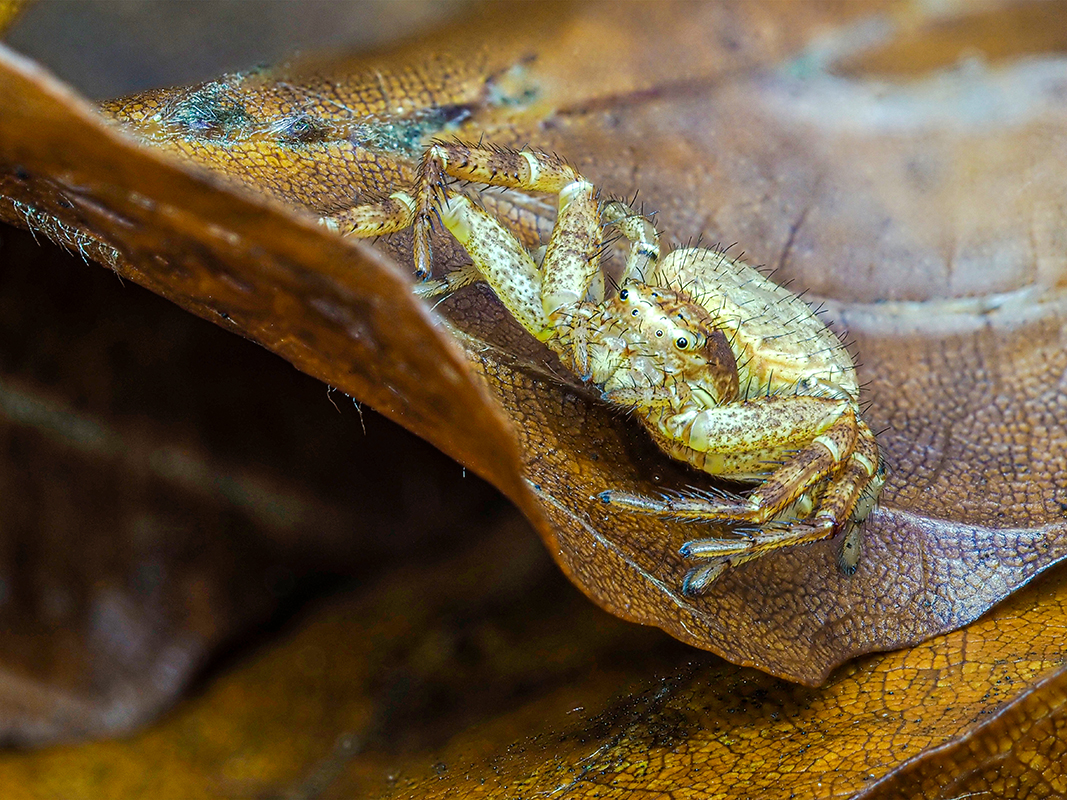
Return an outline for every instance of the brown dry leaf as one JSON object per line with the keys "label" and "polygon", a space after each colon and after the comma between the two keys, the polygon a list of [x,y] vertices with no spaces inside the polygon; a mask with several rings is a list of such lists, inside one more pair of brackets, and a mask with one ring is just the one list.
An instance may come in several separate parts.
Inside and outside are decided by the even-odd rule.
{"label": "brown dry leaf", "polygon": [[399,566],[362,590],[319,609],[283,639],[220,677],[151,728],[129,739],[0,756],[0,781],[12,799],[150,797],[156,800],[246,797],[342,799],[357,797],[628,798],[639,795],[705,798],[955,798],[990,789],[993,797],[1060,797],[1065,791],[1062,680],[1063,657],[1062,622],[1067,602],[1067,575],[1054,574],[1019,593],[977,624],[904,651],[858,659],[818,688],[800,687],[686,647],[650,629],[638,629],[602,613],[564,583],[526,527],[514,520],[470,548],[440,552],[434,564]]}
{"label": "brown dry leaf", "polygon": [[1067,793],[1067,690],[1067,669],[1061,667],[997,711],[995,715],[956,740],[912,759],[884,779],[872,785],[856,798],[902,798],[950,800],[969,797],[1058,797]]}
{"label": "brown dry leaf", "polygon": [[[412,160],[424,139],[443,132],[558,149],[610,193],[641,191],[670,238],[701,234],[741,239],[753,254],[826,301],[862,354],[874,427],[890,424],[880,440],[896,472],[868,526],[862,570],[850,580],[832,566],[831,542],[769,557],[728,574],[702,599],[691,601],[677,591],[686,566],[676,549],[694,528],[609,513],[593,499],[605,487],[639,492],[683,486],[696,479],[645,442],[633,426],[559,374],[559,369],[476,287],[440,305],[507,416],[524,453],[520,472],[495,418],[476,388],[463,381],[450,350],[377,261],[355,244],[350,250],[279,209],[209,189],[209,183],[101,129],[58,86],[31,85],[26,68],[9,59],[4,108],[18,108],[35,135],[29,144],[15,115],[4,114],[3,147],[10,171],[2,189],[23,204],[16,212],[47,229],[45,213],[66,221],[49,232],[61,238],[73,227],[106,240],[117,252],[76,237],[71,242],[206,317],[215,314],[313,374],[360,396],[496,482],[537,525],[562,567],[599,604],[628,619],[656,625],[690,643],[801,682],[817,683],[854,654],[913,643],[972,620],[1065,554],[1062,189],[1054,139],[1063,122],[1056,59],[934,75],[888,88],[851,62],[849,81],[827,70],[897,28],[871,7],[803,6],[786,22],[779,6],[547,6],[517,22],[466,23],[376,61],[230,77],[212,85],[155,93],[108,106],[143,135],[282,199],[322,211],[341,207],[364,187],[391,187],[410,178]],[[496,201],[527,235],[550,225],[549,202],[513,195]],[[341,268],[359,254],[376,272]],[[403,259],[403,238],[385,245]]]}
{"label": "brown dry leaf", "polygon": [[[628,798],[637,795],[714,798],[901,798],[956,800],[965,797],[1030,798],[1063,796],[1067,790],[1062,628],[1067,579],[1060,573],[1017,595],[979,623],[905,651],[863,659],[838,671],[825,686],[811,690],[706,657],[689,657],[662,649],[647,658],[582,630],[589,623],[576,614],[575,625],[592,643],[573,659],[595,659],[598,668],[588,677],[542,692],[536,699],[458,735],[431,753],[390,761],[388,782],[357,761],[331,785],[324,797],[486,797]],[[1025,637],[1026,644],[1005,657],[1003,642]]]}
{"label": "brown dry leaf", "polygon": [[[0,720],[0,742],[19,746],[128,732],[169,707],[211,660],[316,588],[368,579],[398,557],[478,538],[469,521],[505,504],[493,489],[469,477],[430,445],[348,402],[271,354],[183,311],[179,307],[6,225],[0,225]],[[420,498],[399,509],[396,494]]]}

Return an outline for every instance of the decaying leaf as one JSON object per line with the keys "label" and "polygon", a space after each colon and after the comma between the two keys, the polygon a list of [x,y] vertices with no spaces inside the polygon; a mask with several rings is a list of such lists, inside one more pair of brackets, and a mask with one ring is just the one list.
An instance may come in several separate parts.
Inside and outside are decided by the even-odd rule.
{"label": "decaying leaf", "polygon": [[[468,476],[427,444],[347,402],[271,354],[184,312],[180,308],[7,225],[0,225],[0,697],[0,742],[22,746],[129,732],[171,705],[214,657],[316,588],[372,577],[398,553],[405,560],[436,547],[479,539],[469,521],[504,504],[495,491]],[[397,507],[396,491],[419,500]]]}
{"label": "decaying leaf", "polygon": [[[609,193],[642,195],[668,237],[740,240],[751,255],[824,302],[861,355],[872,424],[895,471],[867,530],[860,571],[850,579],[837,573],[829,542],[767,557],[728,574],[701,599],[686,599],[677,590],[688,566],[676,553],[693,528],[609,512],[594,499],[605,487],[647,493],[703,481],[659,453],[628,419],[619,417],[568,376],[476,286],[438,306],[507,419],[523,453],[521,467],[494,412],[400,279],[360,244],[342,243],[272,203],[251,199],[102,127],[64,91],[8,56],[0,134],[9,218],[42,228],[156,290],[263,343],[306,370],[372,404],[495,481],[533,521],[561,565],[586,593],[621,617],[659,626],[682,640],[794,680],[816,684],[852,655],[913,643],[970,621],[1067,554],[1064,487],[1064,263],[1061,164],[1063,61],[1053,57],[933,73],[908,83],[885,85],[853,65],[847,79],[832,72],[838,60],[893,36],[895,23],[870,7],[805,7],[782,25],[780,6],[748,3],[737,6],[548,6],[521,19],[443,31],[375,61],[270,70],[118,101],[104,107],[158,150],[176,151],[275,198],[318,213],[339,209],[358,195],[411,181],[413,160],[430,136],[451,135],[558,150]],[[529,239],[551,226],[550,202],[514,194],[487,199]],[[382,244],[402,264],[408,256],[404,236]],[[438,267],[452,259],[441,241]]]}
{"label": "decaying leaf", "polygon": [[913,798],[917,800],[951,800],[968,797],[1056,797],[1067,793],[1067,782],[1064,735],[1067,719],[1065,712],[1065,671],[1061,667],[1026,690],[994,715],[957,740],[917,756],[857,796],[861,798]]}
{"label": "decaying leaf", "polygon": [[239,665],[134,738],[0,757],[0,780],[14,799],[76,795],[87,798],[144,795],[160,800],[229,797],[414,798],[629,798],[637,795],[706,798],[961,798],[1003,768],[1004,783],[989,783],[999,797],[1057,797],[1065,791],[1060,677],[1041,678],[1063,665],[1062,636],[1067,580],[1060,572],[1040,580],[969,627],[906,650],[858,659],[817,689],[790,684],[611,618],[566,585],[523,525],[513,520],[473,547],[439,552],[433,564],[399,566],[358,592],[322,607],[271,647]]}
{"label": "decaying leaf", "polygon": [[[524,568],[533,556],[519,533],[470,554],[386,577],[374,593],[316,617],[299,635],[217,683],[155,729],[131,740],[0,758],[0,782],[13,797],[151,795],[155,797],[437,795],[603,797],[666,792],[679,796],[864,797],[1058,796],[1065,793],[1062,756],[1063,576],[1054,572],[965,629],[900,652],[857,660],[816,690],[790,685],[605,618],[542,572],[537,592]],[[684,81],[634,97],[624,88],[598,104],[596,92],[552,119],[590,154],[582,166],[605,185],[641,185],[679,238],[701,229],[726,235],[734,224],[768,226],[746,243],[760,260],[797,272],[822,295],[838,299],[831,312],[860,338],[876,419],[896,427],[882,436],[898,471],[876,541],[907,522],[919,535],[875,547],[892,584],[898,551],[935,562],[947,552],[927,545],[956,537],[963,559],[982,556],[973,575],[956,563],[940,569],[967,578],[954,588],[923,586],[931,571],[905,572],[919,601],[951,588],[971,615],[1012,586],[998,567],[1020,528],[1030,528],[1035,551],[1045,525],[1051,542],[1062,526],[1055,474],[1063,468],[1062,251],[1055,178],[1010,141],[1010,125],[1000,146],[966,128],[972,149],[959,158],[903,159],[895,172],[877,149],[862,152],[872,171],[912,176],[914,192],[860,192],[859,169],[818,172],[823,191],[782,206],[802,216],[746,215],[778,200],[769,163],[736,155],[715,170],[714,136],[669,137],[675,119],[702,119],[709,106]],[[541,362],[487,296],[475,290],[450,302],[454,320],[499,347],[485,358],[519,355],[537,367]],[[909,55],[929,46],[937,66],[954,64],[973,38],[954,51],[944,26],[897,16]],[[579,129],[584,116],[609,129],[639,118],[618,109],[645,103],[655,112],[619,164],[601,163],[612,137]],[[693,204],[675,191],[716,184],[748,169],[764,192],[746,202]],[[963,18],[964,28],[992,32],[1010,56],[1031,52],[1015,9]],[[848,239],[825,233],[855,210],[839,197],[876,199],[893,207],[882,228]],[[756,140],[779,132],[778,117],[747,113],[758,87],[717,100]],[[966,173],[975,162],[1002,169],[1009,192],[964,182],[968,191],[934,191],[933,175]],[[931,611],[907,600],[845,621],[881,630]],[[995,269],[971,253],[964,263],[921,256],[932,251],[959,256],[969,238],[948,236],[946,215],[998,256]],[[812,29],[783,24],[779,5],[771,20],[715,27],[724,36],[783,28],[805,41]],[[632,443],[633,430],[614,420],[638,476],[660,457]],[[656,75],[639,47],[629,63],[613,38],[619,76]],[[893,62],[846,58],[839,75],[893,74]],[[1042,153],[1057,130],[1054,119],[1036,123],[1024,146]],[[886,240],[897,241],[904,256],[884,264],[876,253]],[[867,274],[820,272],[824,264],[867,264]],[[52,223],[52,234],[88,248],[92,242]],[[687,5],[685,25],[672,21],[681,42],[698,20]],[[1030,234],[1025,243],[997,249],[1013,228]],[[673,115],[683,89],[693,97],[689,117]],[[675,170],[698,156],[711,177]],[[902,212],[923,234],[904,235],[894,222]],[[681,46],[661,54],[673,70],[687,55]],[[1022,550],[1015,575],[1040,568],[1046,555],[1028,567]],[[785,152],[804,152],[802,139],[786,139]],[[930,143],[935,126],[914,132]],[[588,69],[593,85],[609,71]],[[576,391],[581,408],[598,406]],[[789,62],[799,75],[810,62]],[[810,572],[815,556],[797,565]],[[526,365],[520,374],[545,376]]]}
{"label": "decaying leaf", "polygon": [[[664,649],[654,653],[651,663],[619,649],[615,660],[594,637],[575,659],[597,657],[601,670],[626,661],[624,692],[609,696],[602,673],[546,693],[509,713],[461,733],[436,751],[390,762],[391,780],[385,783],[357,763],[332,786],[328,797],[371,795],[384,798],[508,797],[625,798],[640,794],[717,799],[744,798],[959,798],[986,791],[999,798],[1057,797],[1067,791],[1067,766],[1060,756],[1064,747],[1060,628],[1067,582],[1059,573],[1015,597],[972,626],[904,651],[862,659],[840,670],[818,690],[798,686],[703,656],[688,658]],[[517,737],[514,732],[532,729],[537,735]],[[1005,642],[1011,641],[1012,657],[1005,658]]]}

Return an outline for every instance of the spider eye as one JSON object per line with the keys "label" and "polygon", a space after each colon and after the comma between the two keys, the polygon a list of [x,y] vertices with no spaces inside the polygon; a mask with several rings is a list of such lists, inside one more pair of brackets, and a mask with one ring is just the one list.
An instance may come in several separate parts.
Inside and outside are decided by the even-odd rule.
{"label": "spider eye", "polygon": [[656,336],[658,337],[662,337],[663,335],[663,331],[661,330],[657,330],[656,332]]}
{"label": "spider eye", "polygon": [[636,308],[631,312],[632,314],[632,316],[639,316],[639,309],[636,309]]}
{"label": "spider eye", "polygon": [[675,343],[678,348],[682,350],[686,349],[689,343],[685,337],[679,337]]}
{"label": "spider eye", "polygon": [[624,301],[628,299],[629,293],[628,289],[624,289],[619,292],[619,299]]}

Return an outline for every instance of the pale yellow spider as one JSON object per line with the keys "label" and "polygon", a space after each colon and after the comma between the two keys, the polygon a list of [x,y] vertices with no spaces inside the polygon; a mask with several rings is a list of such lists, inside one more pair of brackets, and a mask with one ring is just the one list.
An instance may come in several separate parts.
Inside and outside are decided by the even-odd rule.
{"label": "pale yellow spider", "polygon": [[[811,542],[845,532],[839,564],[851,574],[859,556],[859,525],[875,506],[886,472],[874,435],[861,417],[854,364],[842,344],[799,297],[721,251],[698,248],[678,249],[661,258],[657,234],[652,224],[619,200],[600,205],[597,189],[560,158],[540,152],[440,141],[428,147],[414,193],[397,192],[384,202],[354,208],[324,222],[350,235],[373,236],[414,225],[416,270],[424,278],[429,270],[428,232],[436,214],[465,249],[474,263],[421,286],[424,296],[450,291],[475,280],[486,280],[512,316],[580,378],[598,386],[605,401],[633,412],[664,452],[714,476],[760,485],[744,497],[717,490],[653,497],[607,489],[597,496],[604,503],[643,515],[740,525],[739,537],[694,539],[681,546],[682,556],[702,562],[685,577],[683,592],[698,595],[729,566],[736,566],[779,548]],[[490,185],[559,194],[559,214],[540,264],[496,218],[445,184],[446,175]],[[607,297],[600,262],[603,223],[615,226],[630,242],[627,263],[616,292]]]}

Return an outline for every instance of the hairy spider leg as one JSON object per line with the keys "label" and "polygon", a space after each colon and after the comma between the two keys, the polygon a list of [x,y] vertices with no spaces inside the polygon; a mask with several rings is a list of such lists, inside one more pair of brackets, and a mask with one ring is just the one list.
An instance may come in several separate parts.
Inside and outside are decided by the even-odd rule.
{"label": "hairy spider leg", "polygon": [[324,216],[319,219],[320,224],[344,236],[370,238],[397,232],[411,226],[415,218],[416,202],[409,192],[397,191],[387,197],[356,205],[332,215]]}
{"label": "hairy spider leg", "polygon": [[868,516],[885,481],[886,471],[880,457],[876,439],[866,424],[859,421],[856,447],[839,472],[831,477],[823,489],[812,513],[803,519],[766,527],[745,538],[716,538],[692,540],[684,543],[679,552],[685,558],[707,560],[711,562],[689,571],[683,586],[683,593],[694,597],[719,576],[725,568],[738,566],[782,547],[791,547],[830,538],[844,528],[845,534],[838,557],[838,567],[847,575],[854,574],[859,560],[861,531],[859,526]]}
{"label": "hairy spider leg", "polygon": [[870,493],[879,491],[884,480],[884,470],[880,470],[880,458],[877,443],[872,433],[865,423],[859,420],[856,430],[856,446],[838,473],[829,482],[807,524],[834,532],[841,528],[839,520],[850,520],[854,522],[862,522],[870,512],[872,503],[861,503]]}
{"label": "hairy spider leg", "polygon": [[620,283],[624,284],[629,280],[649,281],[660,257],[660,247],[658,233],[649,219],[635,211],[627,204],[617,199],[604,204],[602,215],[603,223],[612,225],[629,240],[629,250],[626,265]]}
{"label": "hairy spider leg", "polygon": [[442,222],[465,249],[482,278],[488,281],[511,315],[528,331],[536,335],[547,328],[549,323],[541,304],[542,278],[539,269],[524,247],[493,217],[477,206],[466,196],[456,194],[447,199],[441,213]]}
{"label": "hairy spider leg", "polygon": [[[429,275],[431,264],[429,233],[438,208],[443,206],[449,195],[445,176],[479,184],[564,195],[570,185],[586,183],[575,168],[553,154],[456,141],[434,140],[426,150],[418,169],[415,184],[410,192],[398,191],[387,197],[356,205],[339,213],[322,218],[321,223],[347,236],[374,237],[414,226],[414,259],[417,278],[424,279]],[[599,235],[592,238],[599,243]]]}
{"label": "hairy spider leg", "polygon": [[[702,410],[695,415],[679,415],[686,426],[675,442],[653,432],[665,450],[716,476],[764,480],[747,498],[716,497],[697,494],[658,498],[608,490],[599,496],[606,503],[660,517],[706,521],[727,520],[760,524],[772,519],[816,484],[841,471],[849,461],[857,442],[857,420],[849,403],[804,395],[771,397]],[[768,475],[752,472],[795,443],[809,442]],[[704,456],[700,459],[683,452],[683,448]],[[665,428],[672,428],[669,418]]]}
{"label": "hairy spider leg", "polygon": [[474,266],[491,287],[508,310],[523,327],[538,339],[551,344],[559,329],[559,318],[569,313],[568,309],[581,302],[598,271],[599,223],[595,188],[583,179],[571,183],[560,192],[560,210],[540,271],[521,243],[494,217],[460,193],[448,196],[441,213],[443,223],[471,257]]}

